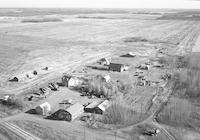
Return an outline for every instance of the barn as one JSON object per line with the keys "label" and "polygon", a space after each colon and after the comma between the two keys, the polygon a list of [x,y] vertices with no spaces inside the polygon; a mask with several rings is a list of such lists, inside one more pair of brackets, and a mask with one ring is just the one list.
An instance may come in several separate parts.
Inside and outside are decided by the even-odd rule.
{"label": "barn", "polygon": [[67,109],[66,110],[64,109],[60,109],[53,114],[52,116],[55,116],[52,118],[56,119],[55,118],[58,120],[72,121],[79,116],[84,112],[84,108],[81,104],[77,103],[71,106]]}
{"label": "barn", "polygon": [[102,113],[106,111],[105,110],[110,106],[110,104],[108,100],[106,100],[104,101],[96,107],[95,106],[94,113],[99,114],[104,114]]}
{"label": "barn", "polygon": [[128,66],[127,66],[123,64],[114,63],[110,63],[109,68],[109,70],[113,71],[117,71],[120,72],[124,71],[128,69]]}
{"label": "barn", "polygon": [[51,105],[47,102],[44,103],[40,105],[35,108],[36,113],[42,115],[47,115],[51,110]]}

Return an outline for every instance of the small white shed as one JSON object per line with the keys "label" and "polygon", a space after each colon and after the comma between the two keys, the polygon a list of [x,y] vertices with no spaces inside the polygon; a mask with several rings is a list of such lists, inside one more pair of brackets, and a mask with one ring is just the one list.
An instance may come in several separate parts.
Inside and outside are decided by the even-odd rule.
{"label": "small white shed", "polygon": [[47,115],[51,110],[51,105],[47,102],[44,103],[40,105],[35,108],[36,113],[42,115]]}
{"label": "small white shed", "polygon": [[106,83],[107,81],[107,83],[110,82],[111,77],[109,76],[111,75],[106,75],[104,76],[103,77],[103,81],[104,79]]}

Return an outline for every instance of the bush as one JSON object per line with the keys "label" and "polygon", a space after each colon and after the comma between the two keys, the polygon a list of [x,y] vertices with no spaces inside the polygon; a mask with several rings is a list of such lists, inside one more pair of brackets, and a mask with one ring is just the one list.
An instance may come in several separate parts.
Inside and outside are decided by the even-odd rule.
{"label": "bush", "polygon": [[9,100],[3,101],[0,103],[5,107],[9,108],[10,109],[15,109],[24,110],[22,109],[26,106],[25,105],[22,99],[14,97],[10,97],[12,98],[7,99]]}

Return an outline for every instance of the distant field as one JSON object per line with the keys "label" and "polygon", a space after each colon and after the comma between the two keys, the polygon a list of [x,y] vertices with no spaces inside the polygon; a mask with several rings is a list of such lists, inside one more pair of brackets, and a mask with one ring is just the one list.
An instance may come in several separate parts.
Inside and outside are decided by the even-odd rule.
{"label": "distant field", "polygon": [[[39,69],[45,66],[49,66],[53,68],[57,68],[61,66],[70,64],[72,62],[78,61],[82,59],[82,57],[88,57],[96,53],[108,52],[117,53],[124,50],[137,52],[144,51],[146,47],[151,50],[152,46],[161,47],[173,47],[180,44],[190,46],[192,45],[199,33],[199,28],[200,22],[196,21],[159,20],[155,19],[147,19],[147,16],[153,16],[140,14],[139,19],[135,17],[135,14],[131,15],[125,13],[116,11],[115,14],[107,13],[99,14],[96,16],[114,17],[117,19],[101,19],[91,18],[81,19],[76,17],[80,15],[63,20],[66,22],[53,22],[31,23],[8,23],[10,24],[2,23],[0,25],[0,63],[1,87],[4,87],[9,94],[10,88],[15,89],[18,85],[9,84],[6,82],[10,76],[17,74],[22,73],[36,69]],[[124,42],[125,39],[131,37],[141,37],[147,40],[146,42],[131,42],[133,43]],[[132,18],[121,20],[120,17],[123,17],[123,13],[125,18],[127,16]],[[89,16],[87,13],[83,16]],[[157,17],[160,14],[156,14]],[[59,18],[58,14],[57,18]],[[190,44],[186,43],[190,42]]]}
{"label": "distant field", "polygon": [[[60,88],[59,91],[51,91],[49,96],[44,99],[33,101],[26,100],[33,91],[45,86],[50,82],[56,82],[60,80],[64,72],[75,74],[88,77],[92,76],[108,74],[111,78],[111,82],[120,87],[121,83],[121,90],[119,90],[116,98],[122,98],[129,108],[139,115],[143,115],[149,118],[139,123],[148,123],[153,120],[150,116],[153,111],[158,109],[161,104],[168,96],[161,87],[166,81],[160,78],[168,72],[173,73],[167,64],[160,68],[151,65],[150,70],[142,70],[135,67],[141,64],[157,59],[161,61],[158,56],[168,56],[173,59],[172,55],[190,53],[198,38],[200,33],[200,21],[197,20],[199,11],[191,12],[179,10],[149,10],[145,9],[141,10],[137,9],[76,9],[0,9],[0,97],[6,94],[15,94],[32,108],[40,104],[45,101],[50,103],[54,112],[59,106],[58,104],[61,100],[71,98],[80,103],[84,104],[94,100],[101,100],[97,97],[92,98],[86,97],[82,97],[79,92],[68,89],[65,87]],[[8,118],[24,129],[42,138],[56,139],[81,139],[85,138],[85,134],[88,139],[115,139],[113,130],[106,130],[106,138],[102,137],[104,130],[85,128],[85,123],[77,119],[73,122],[66,122],[47,120],[38,115],[33,115],[25,113],[21,113]],[[112,57],[112,62],[126,64],[130,66],[127,72],[117,72],[109,71],[107,66],[98,65],[97,60],[104,57]],[[8,79],[12,76],[25,76],[33,72],[33,70],[37,70],[39,74],[29,79],[27,77],[18,82],[9,82]],[[139,76],[135,75],[136,71],[143,75],[145,82],[150,82],[150,85],[138,86]],[[123,57],[128,52],[135,53],[136,57]],[[140,120],[141,119],[133,118],[133,128]],[[120,127],[124,127],[130,124],[122,123]],[[48,65],[49,70],[41,70]],[[98,66],[105,67],[107,69],[98,69]],[[111,102],[117,100],[113,98]],[[164,134],[160,133],[160,138]],[[6,136],[3,132],[2,136]],[[196,45],[197,50],[199,45]]]}
{"label": "distant field", "polygon": [[20,22],[25,23],[35,23],[48,22],[61,22],[62,20],[63,19],[55,18],[26,18],[28,19],[24,19]]}

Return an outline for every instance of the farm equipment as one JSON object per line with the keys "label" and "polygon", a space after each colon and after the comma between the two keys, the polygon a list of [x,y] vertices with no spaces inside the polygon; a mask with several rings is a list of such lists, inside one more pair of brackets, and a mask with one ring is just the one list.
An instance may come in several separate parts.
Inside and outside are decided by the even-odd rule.
{"label": "farm equipment", "polygon": [[57,91],[59,86],[55,83],[49,83],[48,87],[52,90],[55,91]]}

